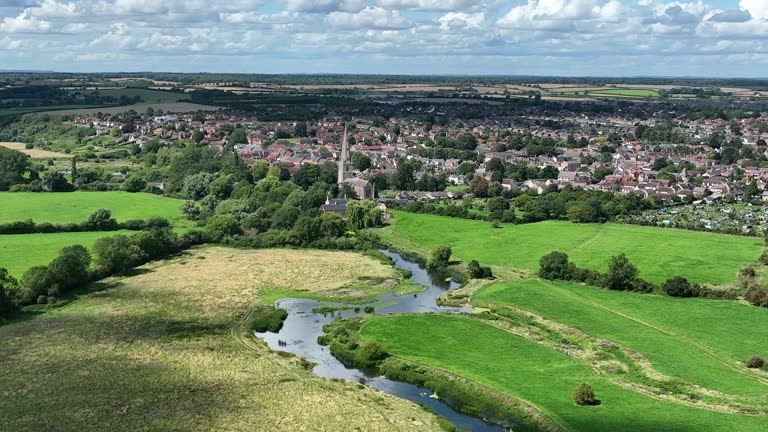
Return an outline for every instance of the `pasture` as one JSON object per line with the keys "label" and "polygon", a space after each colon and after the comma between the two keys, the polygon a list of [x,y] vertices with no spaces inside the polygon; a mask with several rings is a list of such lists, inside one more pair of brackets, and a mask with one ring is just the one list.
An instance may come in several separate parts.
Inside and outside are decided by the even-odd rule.
{"label": "pasture", "polygon": [[77,300],[32,318],[0,327],[0,386],[5,394],[0,399],[0,421],[5,429],[19,432],[48,430],[54,425],[57,431],[112,431],[163,430],[185,431],[324,430],[440,431],[433,416],[412,403],[368,389],[354,382],[325,380],[315,376],[299,358],[270,351],[267,346],[253,337],[245,324],[250,304],[258,304],[266,289],[292,290],[298,287],[320,294],[357,283],[359,277],[374,277],[394,270],[374,260],[355,253],[281,250],[249,251],[220,248],[203,248],[167,262],[148,264],[138,276],[99,283]]}
{"label": "pasture", "polygon": [[[466,317],[439,315],[398,315],[394,316],[376,316],[369,319],[360,330],[364,339],[378,342],[390,353],[405,359],[451,372],[528,402],[563,426],[564,430],[583,432],[610,432],[627,430],[651,432],[661,431],[674,432],[708,432],[723,431],[752,432],[765,429],[765,418],[758,416],[729,414],[695,408],[649,397],[618,386],[604,376],[595,374],[589,367],[544,346],[539,345],[500,329]],[[575,386],[583,382],[591,383],[601,404],[593,407],[576,407],[571,398],[571,393]]]}
{"label": "pasture", "polygon": [[56,257],[61,249],[65,247],[78,244],[90,249],[99,238],[120,234],[133,235],[134,231],[111,231],[105,232],[52,233],[40,234],[6,235],[0,235],[0,268],[6,268],[13,277],[20,278],[26,270],[33,266],[46,265]]}
{"label": "pasture", "polygon": [[501,270],[515,268],[537,271],[540,257],[554,251],[566,252],[578,266],[606,272],[610,257],[624,252],[639,269],[641,277],[656,283],[678,275],[683,276],[694,282],[710,284],[727,284],[734,281],[737,271],[745,265],[757,262],[763,247],[763,239],[700,232],[616,224],[577,224],[561,221],[546,221],[533,224],[505,225],[496,230],[487,222],[401,212],[394,212],[395,220],[391,226],[377,231],[385,241],[403,248],[411,249],[426,256],[438,245],[451,245],[456,258],[466,261],[475,259],[486,265],[493,265]]}
{"label": "pasture", "polygon": [[121,222],[133,219],[144,219],[157,216],[165,218],[175,225],[185,225],[185,221],[180,211],[183,201],[150,194],[119,192],[74,192],[72,193],[0,193],[0,223],[6,223],[31,219],[39,223],[45,222],[62,224],[67,223],[78,223],[84,221],[95,211],[102,208],[110,209],[114,218]]}
{"label": "pasture", "polygon": [[520,282],[499,282],[479,291],[473,297],[473,303],[479,305],[507,305],[526,310],[554,321],[580,330],[597,338],[613,341],[643,354],[657,370],[669,376],[725,393],[752,396],[760,396],[768,393],[768,385],[759,383],[754,377],[738,366],[741,361],[755,354],[768,355],[764,330],[768,324],[768,311],[736,302],[706,299],[683,299],[657,295],[610,291],[571,283],[529,280]]}
{"label": "pasture", "polygon": [[657,90],[647,89],[643,89],[617,88],[615,89],[608,89],[592,90],[588,91],[588,95],[606,95],[617,96],[640,97],[659,97],[660,95]]}

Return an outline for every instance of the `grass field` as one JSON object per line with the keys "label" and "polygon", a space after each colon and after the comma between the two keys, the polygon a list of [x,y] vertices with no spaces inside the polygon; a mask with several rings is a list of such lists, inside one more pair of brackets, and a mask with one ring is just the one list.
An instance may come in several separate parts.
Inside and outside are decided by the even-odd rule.
{"label": "grass field", "polygon": [[[595,374],[589,367],[552,350],[478,321],[458,316],[428,315],[401,315],[386,317],[373,317],[363,326],[361,333],[365,339],[379,341],[387,351],[397,356],[451,372],[527,401],[561,424],[565,430],[586,432],[617,431],[713,432],[718,431],[753,432],[765,430],[766,419],[758,416],[726,414],[689,407],[648,397],[617,386],[604,377]],[[573,387],[582,382],[591,382],[602,405],[594,407],[577,407],[571,399]]]}
{"label": "grass field", "polygon": [[78,223],[87,219],[90,214],[101,208],[107,208],[111,210],[114,217],[120,222],[133,219],[144,219],[157,216],[166,218],[175,225],[188,225],[179,211],[182,201],[149,194],[120,192],[74,192],[72,193],[0,193],[0,223],[19,221],[31,218],[36,222],[65,223]]}
{"label": "grass field", "polygon": [[33,159],[40,159],[63,158],[72,158],[72,156],[64,153],[50,151],[38,149],[26,149],[24,143],[4,142],[0,142],[0,146],[15,150],[16,150],[30,156]]}
{"label": "grass field", "polygon": [[590,90],[588,95],[611,95],[620,96],[643,97],[660,97],[659,93],[655,90],[645,89],[606,89],[602,90]]}
{"label": "grass field", "polygon": [[582,331],[595,337],[613,341],[645,355],[654,367],[666,375],[705,387],[728,393],[755,396],[768,394],[768,385],[761,384],[739,367],[739,362],[753,355],[768,355],[764,330],[768,325],[768,311],[736,302],[704,299],[680,299],[664,296],[610,291],[568,283],[530,280],[519,282],[503,282],[492,285],[476,293],[472,301],[476,304],[509,305],[529,311]]}
{"label": "grass field", "polygon": [[439,431],[434,418],[414,404],[369,389],[355,383],[323,380],[306,370],[298,358],[273,353],[241,324],[249,307],[267,287],[288,290],[298,287],[325,293],[355,283],[357,276],[371,276],[392,270],[374,260],[354,253],[293,251],[289,250],[245,251],[220,248],[197,249],[189,256],[144,267],[141,275],[104,284],[80,299],[31,319],[0,327],[0,389],[0,422],[3,430],[20,432],[48,430],[67,431],[301,431],[361,430],[382,431]]}
{"label": "grass field", "polygon": [[20,278],[28,268],[40,265],[46,265],[56,257],[61,249],[67,246],[78,244],[90,249],[97,239],[120,234],[133,234],[133,231],[114,231],[110,232],[51,233],[47,234],[0,235],[0,268],[5,268],[15,277]]}
{"label": "grass field", "polygon": [[167,113],[179,113],[203,111],[217,111],[222,109],[222,107],[208,105],[204,105],[187,102],[153,102],[149,103],[142,103],[116,107],[114,106],[97,108],[85,107],[55,110],[49,109],[43,113],[54,115],[91,115],[99,113],[112,114],[118,114],[132,110],[141,113],[145,112],[147,108],[151,107],[155,110],[162,110]]}
{"label": "grass field", "polygon": [[535,271],[542,256],[555,250],[567,253],[577,265],[605,272],[610,257],[624,252],[639,269],[641,277],[657,283],[677,275],[683,276],[694,282],[714,284],[726,284],[734,281],[737,271],[743,266],[757,261],[763,246],[762,239],[689,231],[614,224],[594,225],[555,221],[518,225],[505,225],[499,229],[494,229],[486,222],[400,212],[396,212],[394,225],[376,231],[390,243],[419,252],[427,256],[434,247],[444,244],[451,245],[456,257],[465,261],[475,259],[486,265],[520,268]]}

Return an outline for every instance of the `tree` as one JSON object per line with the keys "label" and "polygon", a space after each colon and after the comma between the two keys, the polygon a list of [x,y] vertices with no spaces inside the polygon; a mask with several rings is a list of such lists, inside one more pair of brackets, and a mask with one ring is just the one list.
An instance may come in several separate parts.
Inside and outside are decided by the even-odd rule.
{"label": "tree", "polygon": [[272,228],[280,230],[288,230],[292,228],[298,219],[301,212],[296,206],[284,205],[273,214],[271,219],[272,223]]}
{"label": "tree", "polygon": [[269,168],[269,163],[265,160],[257,160],[254,164],[252,168],[252,173],[254,182],[264,179],[267,175],[267,172]]}
{"label": "tree", "polygon": [[200,130],[196,130],[192,135],[191,137],[192,141],[199,144],[205,137],[204,133]]}
{"label": "tree", "polygon": [[575,265],[569,262],[569,259],[567,254],[560,252],[554,251],[542,257],[539,262],[540,266],[539,272],[539,276],[545,279],[554,280],[573,280],[575,269]]}
{"label": "tree", "polygon": [[414,190],[416,189],[414,172],[416,171],[416,164],[411,161],[402,161],[393,175],[390,180],[392,187],[397,190]]}
{"label": "tree", "polygon": [[308,136],[307,125],[305,122],[297,122],[294,128],[294,135],[297,137],[304,137]]}
{"label": "tree", "polygon": [[335,238],[344,236],[346,229],[346,225],[341,216],[335,213],[325,213],[320,216],[321,228],[323,235],[327,237]]}
{"label": "tree", "polygon": [[348,203],[347,208],[347,215],[348,223],[352,229],[361,229],[377,227],[381,225],[383,221],[382,216],[381,209],[379,209],[375,202],[368,200],[363,201],[353,201]]}
{"label": "tree", "polygon": [[66,192],[72,190],[72,186],[68,183],[66,178],[63,173],[54,169],[52,169],[45,172],[42,177],[42,185],[45,190],[52,192]]}
{"label": "tree", "polygon": [[213,215],[208,221],[206,225],[207,230],[212,239],[219,241],[228,236],[238,235],[242,233],[241,227],[233,215],[229,214]]}
{"label": "tree", "polygon": [[490,267],[484,267],[480,265],[478,261],[472,260],[468,265],[468,272],[471,278],[477,279],[490,278],[493,276]]}
{"label": "tree", "polygon": [[466,161],[461,163],[458,167],[458,172],[463,175],[467,175],[474,172],[475,169],[473,165],[469,162]]}
{"label": "tree", "polygon": [[451,246],[443,245],[444,246],[439,246],[433,250],[431,258],[427,261],[427,268],[433,270],[445,269],[449,265],[452,252]]}
{"label": "tree", "polygon": [[146,259],[146,255],[142,251],[129,237],[122,235],[102,238],[97,240],[93,247],[93,251],[96,257],[96,265],[109,274],[124,274],[134,267],[140,264]]}
{"label": "tree", "polygon": [[372,165],[371,159],[367,155],[358,152],[354,152],[351,156],[351,161],[354,168],[360,171],[364,171],[370,169]]}
{"label": "tree", "polygon": [[322,223],[318,218],[307,216],[301,216],[294,225],[294,231],[303,244],[308,244],[322,236]]}
{"label": "tree", "polygon": [[694,297],[698,296],[699,286],[695,284],[691,284],[687,279],[680,276],[676,276],[664,282],[662,286],[663,291],[669,295],[675,297]]}
{"label": "tree", "polygon": [[5,268],[0,268],[0,319],[16,309],[15,305],[12,300],[12,298],[15,294],[18,287],[18,281],[10,275]]}
{"label": "tree", "polygon": [[638,268],[629,261],[625,254],[621,253],[620,255],[612,257],[609,264],[609,271],[604,275],[603,282],[604,287],[613,290],[628,290],[632,288],[633,283],[637,277],[638,273]]}
{"label": "tree", "polygon": [[600,403],[596,398],[594,391],[591,385],[586,383],[582,383],[577,386],[572,393],[572,397],[575,403],[580,406],[597,405]]}
{"label": "tree", "polygon": [[0,147],[0,191],[8,190],[12,186],[22,182],[24,173],[29,169],[29,157],[21,152],[3,147]]}
{"label": "tree", "polygon": [[234,177],[231,175],[224,175],[219,177],[215,180],[211,182],[208,188],[210,194],[214,196],[220,200],[224,200],[230,197],[234,186]]}
{"label": "tree", "polygon": [[293,183],[294,183],[306,190],[320,179],[321,173],[321,169],[319,165],[315,164],[304,164],[297,170],[292,179]]}
{"label": "tree", "polygon": [[480,176],[476,176],[470,181],[469,185],[472,190],[476,196],[482,198],[488,196],[488,191],[490,184],[484,177]]}
{"label": "tree", "polygon": [[147,184],[145,180],[141,176],[137,174],[133,174],[127,177],[122,186],[122,190],[133,193],[140,192],[144,190]]}
{"label": "tree", "polygon": [[182,190],[182,193],[189,198],[193,200],[198,201],[209,194],[209,188],[215,177],[213,174],[204,172],[203,173],[193,174],[186,177]]}
{"label": "tree", "polygon": [[487,202],[486,207],[488,211],[492,213],[502,211],[508,210],[510,207],[509,203],[506,199],[499,197],[490,198]]}
{"label": "tree", "polygon": [[91,258],[90,254],[86,248],[80,245],[74,245],[63,248],[57,257],[47,266],[48,278],[63,292],[85,285],[89,282],[89,267],[91,263]]}
{"label": "tree", "polygon": [[167,256],[175,251],[177,247],[177,237],[170,227],[154,227],[140,232],[132,236],[131,239],[136,246],[151,260],[162,258]]}
{"label": "tree", "polygon": [[48,268],[45,266],[34,266],[25,271],[22,277],[20,285],[21,285],[18,296],[18,302],[22,304],[43,303],[47,301],[47,295],[53,284],[48,276]]}
{"label": "tree", "polygon": [[193,201],[186,201],[181,205],[180,211],[184,214],[187,219],[191,220],[195,220],[199,219],[201,214],[201,210],[199,206]]}
{"label": "tree", "polygon": [[759,194],[759,188],[755,180],[752,180],[747,186],[745,190],[745,194],[749,197],[753,197]]}
{"label": "tree", "polygon": [[233,146],[237,144],[242,144],[247,143],[247,135],[245,129],[241,128],[235,128],[230,135],[229,142],[230,145]]}

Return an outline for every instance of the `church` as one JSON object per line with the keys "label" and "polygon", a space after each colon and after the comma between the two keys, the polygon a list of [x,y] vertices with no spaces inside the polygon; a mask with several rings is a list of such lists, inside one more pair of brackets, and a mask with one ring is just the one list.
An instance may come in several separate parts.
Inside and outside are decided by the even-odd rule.
{"label": "church", "polygon": [[341,150],[338,168],[337,182],[339,185],[348,184],[355,193],[358,199],[374,199],[375,195],[375,191],[370,181],[359,177],[355,177],[351,164],[351,151],[348,142],[348,134],[347,127],[345,126],[343,138],[341,145]]}

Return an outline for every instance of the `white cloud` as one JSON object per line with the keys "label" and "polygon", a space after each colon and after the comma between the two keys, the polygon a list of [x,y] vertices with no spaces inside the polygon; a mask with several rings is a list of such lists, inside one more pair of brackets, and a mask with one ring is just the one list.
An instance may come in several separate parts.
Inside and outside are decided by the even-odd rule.
{"label": "white cloud", "polygon": [[476,10],[485,8],[487,2],[482,1],[464,0],[378,0],[375,4],[388,9],[399,9],[429,11],[459,11]]}
{"label": "white cloud", "polygon": [[358,12],[366,7],[365,1],[361,0],[287,0],[283,2],[287,11],[313,13],[327,13],[340,11],[345,12]]}
{"label": "white cloud", "polygon": [[326,22],[333,27],[347,29],[364,29],[368,28],[377,29],[391,29],[406,28],[410,26],[411,22],[397,11],[392,11],[373,6],[369,6],[356,13],[344,12],[333,12],[327,15]]}
{"label": "white cloud", "polygon": [[15,17],[5,17],[0,24],[0,32],[13,33],[41,33],[48,32],[52,27],[50,22],[30,16],[28,12],[24,11],[19,15]]}
{"label": "white cloud", "polygon": [[768,2],[765,0],[740,0],[740,7],[750,12],[751,16],[755,17],[760,18],[768,19]]}
{"label": "white cloud", "polygon": [[447,30],[453,28],[480,29],[483,28],[485,21],[485,14],[482,12],[475,13],[453,12],[449,12],[438,19],[442,29]]}

